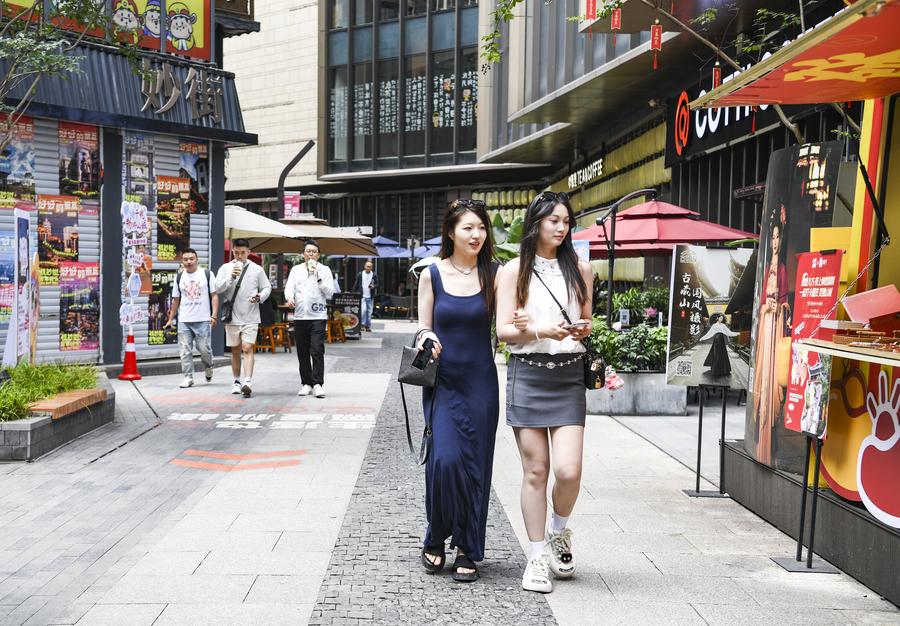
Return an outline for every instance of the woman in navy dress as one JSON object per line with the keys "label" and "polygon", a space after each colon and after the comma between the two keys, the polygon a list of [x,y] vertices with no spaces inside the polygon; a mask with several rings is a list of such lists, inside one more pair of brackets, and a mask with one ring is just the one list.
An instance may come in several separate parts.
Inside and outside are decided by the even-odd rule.
{"label": "woman in navy dress", "polygon": [[432,407],[432,394],[436,394],[432,415],[432,445],[426,464],[426,510],[428,523],[421,556],[422,563],[431,574],[444,567],[446,539],[458,550],[453,568],[453,580],[470,583],[479,577],[475,562],[483,560],[495,438],[499,415],[498,386],[491,339],[491,324],[494,308],[494,268],[490,224],[483,201],[458,200],[449,205],[443,221],[440,260],[422,272],[419,287],[419,348],[428,337],[434,341],[433,355],[440,363],[436,390],[425,389],[423,401],[426,412]]}

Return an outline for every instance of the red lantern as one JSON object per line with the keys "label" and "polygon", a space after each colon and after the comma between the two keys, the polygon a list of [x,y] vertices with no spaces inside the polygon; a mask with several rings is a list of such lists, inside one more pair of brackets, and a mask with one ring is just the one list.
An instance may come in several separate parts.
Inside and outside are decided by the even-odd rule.
{"label": "red lantern", "polygon": [[658,54],[661,50],[662,46],[662,28],[657,18],[652,26],[651,24],[651,37],[650,39],[651,49],[654,53],[653,60],[653,69],[656,70],[658,66]]}
{"label": "red lantern", "polygon": [[613,42],[615,47],[617,37],[616,31],[621,30],[622,26],[621,15],[621,8],[614,8],[611,13],[611,29],[614,35]]}
{"label": "red lantern", "polygon": [[714,66],[713,71],[713,89],[719,87],[722,83],[721,64],[717,61]]}

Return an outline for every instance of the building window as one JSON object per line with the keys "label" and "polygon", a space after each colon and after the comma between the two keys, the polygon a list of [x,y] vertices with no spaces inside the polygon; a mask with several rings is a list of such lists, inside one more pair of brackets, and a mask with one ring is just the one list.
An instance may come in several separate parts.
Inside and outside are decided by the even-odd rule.
{"label": "building window", "polygon": [[427,91],[426,58],[424,54],[404,58],[405,94],[405,154],[418,155],[424,154],[427,107]]}
{"label": "building window", "polygon": [[456,0],[432,0],[432,12],[437,12],[454,10],[456,7]]}
{"label": "building window", "polygon": [[406,16],[426,15],[427,10],[428,0],[405,0]]}
{"label": "building window", "polygon": [[478,48],[470,48],[462,51],[462,69],[460,85],[461,89],[459,132],[459,151],[470,151],[475,150],[477,137],[476,128],[477,116]]}
{"label": "building window", "polygon": [[329,136],[328,157],[330,161],[341,161],[347,159],[347,72],[345,67],[339,67],[330,70],[329,87]]}
{"label": "building window", "polygon": [[354,147],[353,158],[357,160],[372,158],[372,141],[373,127],[372,123],[373,105],[372,64],[366,63],[353,66],[354,76],[353,99]]}
{"label": "building window", "polygon": [[372,0],[354,0],[354,18],[353,23],[356,25],[370,24],[372,21],[372,15],[373,7]]}
{"label": "building window", "polygon": [[331,29],[344,28],[348,27],[348,0],[331,0],[331,9],[329,12],[329,26]]}
{"label": "building window", "polygon": [[344,65],[347,63],[348,55],[348,33],[345,31],[331,33],[328,37],[329,44],[328,59],[329,66]]}
{"label": "building window", "polygon": [[454,51],[435,53],[432,57],[432,133],[433,141],[431,147],[431,153],[453,153],[453,143],[455,112],[455,94]]}
{"label": "building window", "polygon": [[399,45],[399,23],[396,21],[380,25],[378,29],[378,55],[379,59],[395,58],[400,56]]}
{"label": "building window", "polygon": [[398,153],[397,143],[398,137],[397,133],[398,125],[398,108],[399,104],[398,93],[399,80],[397,59],[387,61],[380,61],[378,65],[379,105],[378,128],[379,135],[378,150],[378,157],[395,157]]}
{"label": "building window", "polygon": [[377,0],[378,12],[380,21],[385,21],[397,19],[399,11],[399,4],[398,0]]}
{"label": "building window", "polygon": [[432,50],[438,50],[451,49],[456,46],[456,13],[445,12],[433,16],[431,25],[432,35]]}

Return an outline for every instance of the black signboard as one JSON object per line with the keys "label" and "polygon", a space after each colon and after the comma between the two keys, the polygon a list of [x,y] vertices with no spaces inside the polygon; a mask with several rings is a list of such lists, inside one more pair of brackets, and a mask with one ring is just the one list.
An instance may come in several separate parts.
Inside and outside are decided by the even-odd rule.
{"label": "black signboard", "polygon": [[343,323],[344,331],[347,338],[357,339],[361,338],[361,294],[352,292],[341,292],[334,295],[331,303],[332,305],[331,313],[332,319],[339,320]]}

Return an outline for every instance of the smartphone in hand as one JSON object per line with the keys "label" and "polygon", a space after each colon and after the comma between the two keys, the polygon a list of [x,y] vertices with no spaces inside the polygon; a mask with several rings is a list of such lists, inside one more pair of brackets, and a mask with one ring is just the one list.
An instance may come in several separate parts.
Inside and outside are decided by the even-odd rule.
{"label": "smartphone in hand", "polygon": [[578,321],[571,324],[566,324],[563,328],[567,330],[575,330],[590,327],[591,322],[586,320],[584,321]]}
{"label": "smartphone in hand", "polygon": [[412,366],[423,371],[432,357],[432,349],[434,345],[434,341],[430,338],[426,338],[420,351],[412,362]]}

